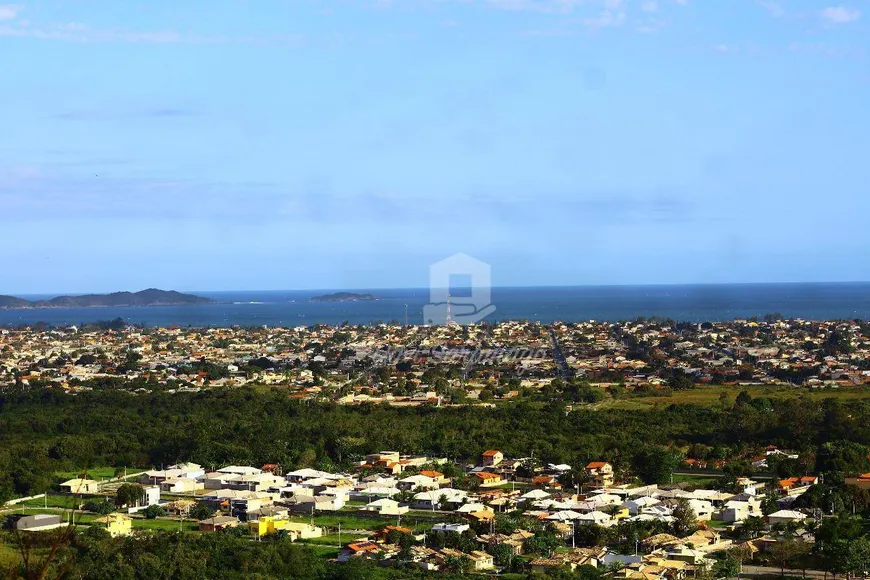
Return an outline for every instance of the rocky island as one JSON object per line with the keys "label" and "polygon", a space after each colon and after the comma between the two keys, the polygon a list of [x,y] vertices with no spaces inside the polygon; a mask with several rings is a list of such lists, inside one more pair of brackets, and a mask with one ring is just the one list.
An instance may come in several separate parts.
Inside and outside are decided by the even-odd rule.
{"label": "rocky island", "polygon": [[364,294],[348,292],[338,292],[335,293],[317,296],[311,298],[311,302],[348,302],[367,301],[378,300],[377,296],[370,294]]}
{"label": "rocky island", "polygon": [[93,294],[55,297],[47,300],[29,300],[12,296],[6,296],[0,295],[0,309],[72,308],[109,307],[169,306],[208,304],[213,303],[212,299],[194,295],[156,289],[148,289],[137,292],[117,292],[106,294]]}

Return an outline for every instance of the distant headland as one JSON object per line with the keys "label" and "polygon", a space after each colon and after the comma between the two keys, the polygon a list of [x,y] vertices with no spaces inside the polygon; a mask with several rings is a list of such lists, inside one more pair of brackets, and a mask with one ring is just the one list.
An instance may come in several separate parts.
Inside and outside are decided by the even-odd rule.
{"label": "distant headland", "polygon": [[94,294],[70,296],[60,296],[45,300],[37,300],[33,301],[17,297],[0,295],[0,309],[8,310],[10,309],[67,308],[116,307],[165,306],[193,305],[214,303],[213,299],[194,295],[156,289],[149,289],[137,292],[117,292],[106,294]]}
{"label": "distant headland", "polygon": [[311,302],[348,302],[365,301],[378,300],[377,296],[370,294],[364,294],[348,292],[338,292],[335,293],[317,296],[311,298]]}

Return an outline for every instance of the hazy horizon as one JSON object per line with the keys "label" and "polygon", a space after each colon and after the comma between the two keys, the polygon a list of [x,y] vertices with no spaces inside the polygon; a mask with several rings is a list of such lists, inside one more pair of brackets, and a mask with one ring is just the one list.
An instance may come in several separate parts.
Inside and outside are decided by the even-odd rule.
{"label": "hazy horizon", "polygon": [[[63,292],[8,293],[0,290],[0,295],[29,299],[35,298],[40,299],[62,296],[78,296],[91,294],[102,295],[120,292],[138,292],[148,289],[153,289],[199,295],[261,293],[301,293],[366,292],[387,291],[391,292],[402,291],[418,291],[427,292],[431,289],[427,286],[387,287],[347,288],[309,288],[233,289],[193,289],[161,288],[153,286],[134,289],[100,290],[96,291],[76,292],[71,291]],[[815,286],[838,285],[870,285],[870,280],[849,280],[845,281],[792,281],[770,282],[724,282],[670,283],[606,284],[560,284],[538,285],[492,285],[491,290],[554,289],[569,289],[576,288],[583,289],[600,288],[689,287],[768,286]]]}

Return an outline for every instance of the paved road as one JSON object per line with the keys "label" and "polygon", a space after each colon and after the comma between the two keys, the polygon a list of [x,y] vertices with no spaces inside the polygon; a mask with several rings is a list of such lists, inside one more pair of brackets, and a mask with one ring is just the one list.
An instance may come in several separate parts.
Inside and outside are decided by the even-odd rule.
{"label": "paved road", "polygon": [[574,370],[568,365],[560,346],[553,328],[548,328],[552,344],[553,352],[553,356],[559,370],[559,375],[561,379],[567,381],[574,377]]}

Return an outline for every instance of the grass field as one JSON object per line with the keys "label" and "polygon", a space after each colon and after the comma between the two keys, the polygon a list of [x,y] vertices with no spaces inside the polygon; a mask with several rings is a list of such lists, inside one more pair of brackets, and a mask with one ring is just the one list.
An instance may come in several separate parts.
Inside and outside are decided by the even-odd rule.
{"label": "grass field", "polygon": [[697,475],[677,474],[673,474],[672,479],[672,483],[686,483],[699,488],[711,487],[719,478],[715,476],[707,475]]}
{"label": "grass field", "polygon": [[[87,469],[87,474],[88,478],[96,480],[101,480],[114,477],[115,473],[115,467],[96,467],[94,468]],[[76,471],[58,472],[55,475],[60,479],[65,481],[66,480],[76,478],[85,470]]]}
{"label": "grass field", "polygon": [[81,498],[67,495],[49,495],[45,498],[29,500],[16,505],[18,506],[32,508],[41,508],[45,507],[71,509],[89,500],[88,498],[80,499]]}
{"label": "grass field", "polygon": [[601,409],[641,410],[678,404],[685,404],[709,407],[715,407],[721,404],[720,398],[723,392],[727,397],[731,405],[738,394],[745,389],[753,398],[764,397],[774,399],[779,399],[802,396],[818,401],[828,398],[834,398],[845,401],[864,399],[870,399],[870,387],[849,387],[818,389],[811,389],[803,387],[779,386],[715,386],[699,386],[690,390],[673,392],[673,396],[628,398],[622,399],[607,399],[588,408]]}
{"label": "grass field", "polygon": [[[99,481],[115,477],[116,467],[104,466],[86,469],[88,478]],[[78,477],[85,469],[75,471],[56,472],[55,475],[59,480],[64,481]],[[135,475],[143,472],[145,470],[137,469],[127,468],[126,473],[127,476]]]}
{"label": "grass field", "polygon": [[[342,529],[350,530],[354,529],[367,530],[376,530],[388,525],[396,525],[396,518],[371,518],[363,517],[347,512],[338,512],[340,513],[325,515],[316,515],[313,519],[315,525],[328,528],[337,528],[340,521]],[[304,522],[310,522],[312,517],[304,516],[297,516],[289,518],[293,521]]]}
{"label": "grass field", "polygon": [[137,518],[132,520],[132,526],[134,530],[172,531],[199,532],[199,526],[198,522],[191,520],[185,520],[181,522],[177,520],[157,518],[158,519],[141,519]]}
{"label": "grass field", "polygon": [[[298,541],[320,546],[339,547],[339,537],[337,533],[332,534],[328,534],[318,538],[312,538]],[[361,538],[367,537],[367,535],[353,534],[349,534],[343,532],[340,537],[340,541],[342,546],[355,541]]]}

